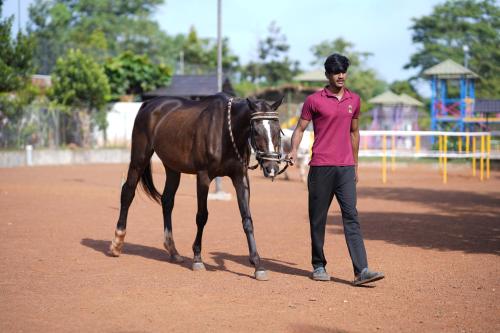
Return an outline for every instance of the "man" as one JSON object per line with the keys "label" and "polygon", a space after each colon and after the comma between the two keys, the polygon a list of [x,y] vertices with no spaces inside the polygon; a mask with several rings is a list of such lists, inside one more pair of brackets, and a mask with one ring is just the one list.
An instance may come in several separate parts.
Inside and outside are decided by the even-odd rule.
{"label": "man", "polygon": [[368,269],[367,258],[356,209],[356,185],[358,178],[359,123],[360,101],[359,96],[345,87],[349,62],[348,58],[339,54],[332,54],[325,60],[325,74],[329,84],[323,89],[308,96],[303,106],[301,116],[292,136],[292,148],[289,155],[292,162],[297,160],[297,150],[302,139],[303,134],[308,124],[312,119],[314,130],[314,140],[308,178],[308,198],[313,270],[312,279],[320,281],[329,281],[330,277],[325,269],[326,261],[323,250],[326,223],[328,210],[334,196],[336,196],[341,209],[345,236],[354,269],[355,278],[352,284],[359,285],[385,278],[382,272],[373,272]]}

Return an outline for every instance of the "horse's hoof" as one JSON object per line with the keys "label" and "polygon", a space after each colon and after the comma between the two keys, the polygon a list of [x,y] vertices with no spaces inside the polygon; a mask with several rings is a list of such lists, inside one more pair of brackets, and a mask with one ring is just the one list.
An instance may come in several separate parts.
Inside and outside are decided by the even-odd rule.
{"label": "horse's hoof", "polygon": [[171,260],[176,263],[183,263],[184,261],[183,257],[179,256],[181,255],[176,254],[171,256]]}
{"label": "horse's hoof", "polygon": [[267,273],[267,271],[263,270],[257,270],[259,271],[255,271],[255,276],[256,280],[262,281],[266,281],[269,280]]}
{"label": "horse's hoof", "polygon": [[201,262],[194,262],[192,265],[193,272],[194,271],[201,271],[205,270],[205,267],[203,263]]}
{"label": "horse's hoof", "polygon": [[113,257],[119,257],[121,253],[121,251],[112,245],[111,245],[109,249],[108,254]]}
{"label": "horse's hoof", "polygon": [[116,229],[115,232],[115,236],[110,245],[109,250],[108,252],[110,256],[117,257],[121,254],[124,243],[124,239],[126,234],[126,230],[122,230]]}

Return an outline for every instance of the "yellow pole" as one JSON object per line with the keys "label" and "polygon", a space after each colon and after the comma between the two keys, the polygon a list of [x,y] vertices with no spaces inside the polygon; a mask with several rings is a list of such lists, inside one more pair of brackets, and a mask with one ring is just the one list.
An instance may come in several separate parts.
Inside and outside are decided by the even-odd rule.
{"label": "yellow pole", "polygon": [[419,153],[420,151],[420,136],[418,135],[416,135],[415,140],[415,149],[416,153]]}
{"label": "yellow pole", "polygon": [[484,179],[484,161],[485,143],[485,137],[483,134],[481,137],[481,145],[480,166],[480,180],[483,181]]}
{"label": "yellow pole", "polygon": [[443,138],[440,134],[438,141],[439,158],[439,168],[442,169],[442,152],[443,142]]}
{"label": "yellow pole", "polygon": [[394,134],[392,137],[391,144],[391,171],[394,171],[395,169],[395,157],[396,149],[395,148],[396,142]]}
{"label": "yellow pole", "polygon": [[458,150],[460,154],[462,151],[462,138],[460,135],[458,138]]}
{"label": "yellow pole", "polygon": [[467,134],[466,139],[466,152],[468,155],[469,151],[469,137]]}
{"label": "yellow pole", "polygon": [[387,172],[386,167],[387,169],[386,162],[386,152],[387,148],[386,135],[383,135],[383,140],[382,144],[383,148],[382,165],[382,180],[384,184],[386,183],[387,179]]}
{"label": "yellow pole", "polygon": [[476,160],[475,156],[476,146],[476,138],[474,135],[472,138],[472,172],[473,176],[476,176]]}
{"label": "yellow pole", "polygon": [[446,184],[447,182],[447,155],[446,157],[447,151],[447,137],[446,134],[443,138],[443,183]]}
{"label": "yellow pole", "polygon": [[490,177],[490,163],[491,145],[491,135],[490,133],[487,137],[487,155],[486,172],[486,178],[489,179]]}

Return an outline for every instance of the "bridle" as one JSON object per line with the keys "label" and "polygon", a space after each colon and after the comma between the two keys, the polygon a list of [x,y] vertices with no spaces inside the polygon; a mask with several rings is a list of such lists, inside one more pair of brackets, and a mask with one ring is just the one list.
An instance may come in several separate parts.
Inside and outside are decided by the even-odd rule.
{"label": "bridle", "polygon": [[[229,98],[227,106],[227,114],[228,128],[233,148],[240,162],[244,167],[252,170],[256,169],[260,165],[262,169],[262,163],[265,161],[275,161],[279,164],[284,161],[287,165],[275,175],[276,176],[284,172],[291,163],[289,159],[282,157],[283,156],[281,152],[260,151],[257,147],[255,139],[256,133],[254,123],[259,120],[264,120],[279,121],[278,112],[253,112],[250,119],[250,134],[249,143],[255,153],[255,157],[258,163],[250,167],[240,154],[235,142],[232,130],[231,121],[231,111],[232,103],[234,98]],[[281,135],[278,143],[281,150]],[[280,131],[282,133],[281,128]]]}

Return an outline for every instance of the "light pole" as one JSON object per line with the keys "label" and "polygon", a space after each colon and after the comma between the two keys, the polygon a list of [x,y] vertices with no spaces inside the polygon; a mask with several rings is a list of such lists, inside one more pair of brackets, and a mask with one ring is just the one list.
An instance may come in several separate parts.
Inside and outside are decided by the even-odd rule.
{"label": "light pole", "polygon": [[222,24],[221,26],[222,18],[221,0],[217,0],[217,43],[218,47],[217,52],[217,76],[218,92],[222,92]]}
{"label": "light pole", "polygon": [[18,0],[18,34],[21,30],[21,3],[20,5],[21,0]]}
{"label": "light pole", "polygon": [[184,52],[182,49],[179,54],[179,73],[180,75],[184,75]]}
{"label": "light pole", "polygon": [[468,45],[464,44],[462,48],[463,48],[464,54],[464,67],[468,68],[468,59],[469,53],[468,55],[469,49]]}
{"label": "light pole", "polygon": [[[219,93],[222,92],[222,23],[222,11],[221,0],[217,0],[217,62],[217,89]],[[216,176],[215,181],[215,193],[209,193],[208,199],[215,200],[230,200],[231,196],[230,194],[223,191],[221,184],[221,178]]]}

